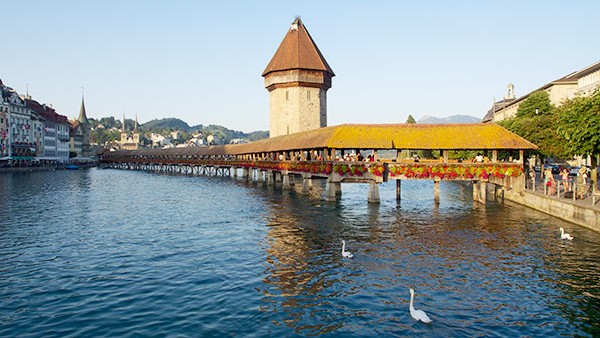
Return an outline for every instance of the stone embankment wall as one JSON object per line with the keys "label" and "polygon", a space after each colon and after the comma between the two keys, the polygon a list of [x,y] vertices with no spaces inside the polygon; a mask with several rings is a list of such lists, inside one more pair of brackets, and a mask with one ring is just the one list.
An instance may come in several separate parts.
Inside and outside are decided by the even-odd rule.
{"label": "stone embankment wall", "polygon": [[585,202],[591,205],[582,205],[580,203],[556,198],[527,191],[518,192],[513,190],[511,191],[505,191],[504,197],[507,199],[562,219],[596,231],[600,232],[600,209],[592,207],[590,201]]}

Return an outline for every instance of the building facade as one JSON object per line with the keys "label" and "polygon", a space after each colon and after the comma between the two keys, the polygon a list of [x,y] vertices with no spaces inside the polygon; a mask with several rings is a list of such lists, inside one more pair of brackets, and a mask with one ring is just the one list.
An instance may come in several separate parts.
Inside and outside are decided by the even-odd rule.
{"label": "building facade", "polygon": [[39,116],[42,122],[42,139],[40,148],[37,155],[39,160],[57,163],[64,163],[69,161],[69,151],[70,139],[69,135],[70,129],[70,124],[67,117],[57,113],[54,108],[44,104],[41,104],[34,100],[28,98],[25,100],[26,105],[33,115]]}
{"label": "building facade", "polygon": [[[506,98],[500,102],[495,102],[482,120],[482,122],[498,122],[515,116],[521,103],[523,102],[534,92],[542,90],[547,92],[549,96],[550,102],[556,106],[560,106],[565,100],[571,99],[577,96],[584,96],[591,95],[600,85],[600,62],[599,62],[580,70],[567,75],[557,80],[551,82],[521,97],[507,101]],[[514,94],[514,86],[513,88],[513,96]]]}
{"label": "building facade", "polygon": [[270,137],[284,135],[321,128],[327,126],[327,91],[331,86],[331,79],[335,75],[308,32],[300,19],[296,18],[287,33],[277,50],[262,74],[265,79],[265,86],[269,92],[270,100]]}
{"label": "building facade", "polygon": [[41,147],[42,139],[42,121],[40,117],[33,113],[26,105],[25,98],[18,95],[18,93],[11,88],[6,86],[0,81],[0,111],[0,137],[1,141],[0,148],[0,157],[12,160],[20,160],[24,161],[31,160],[38,155]]}

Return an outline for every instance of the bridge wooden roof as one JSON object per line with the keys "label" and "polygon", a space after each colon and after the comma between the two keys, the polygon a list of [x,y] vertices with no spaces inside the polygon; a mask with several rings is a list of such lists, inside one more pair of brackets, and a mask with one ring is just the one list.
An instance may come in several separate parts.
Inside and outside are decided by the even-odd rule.
{"label": "bridge wooden roof", "polygon": [[322,128],[304,132],[276,137],[236,146],[236,153],[254,153],[263,151],[274,151],[329,148],[342,149],[404,149],[417,150],[421,149],[440,150],[480,150],[493,149],[502,150],[537,149],[536,145],[496,124],[490,123],[479,123],[477,124],[347,124]]}
{"label": "bridge wooden roof", "polygon": [[245,144],[202,147],[194,147],[163,149],[143,149],[127,151],[127,154],[154,155],[235,155],[268,152],[320,149],[368,149],[449,150],[520,150],[537,149],[536,145],[494,123],[480,123],[476,124],[347,124],[322,128],[314,130],[261,140]]}

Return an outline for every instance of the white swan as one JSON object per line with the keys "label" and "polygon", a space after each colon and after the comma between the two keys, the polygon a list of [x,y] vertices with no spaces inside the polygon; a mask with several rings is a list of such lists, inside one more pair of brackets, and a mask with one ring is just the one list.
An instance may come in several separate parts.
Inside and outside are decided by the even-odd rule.
{"label": "white swan", "polygon": [[573,240],[574,238],[574,237],[567,233],[565,233],[563,228],[561,227],[560,226],[561,235],[561,239]]}
{"label": "white swan", "polygon": [[346,243],[345,240],[342,240],[342,244],[343,244],[342,248],[342,252],[341,252],[343,257],[352,258],[353,258],[353,254],[351,252],[347,251],[345,251],[345,247]]}
{"label": "white swan", "polygon": [[431,323],[432,321],[423,310],[415,310],[414,306],[413,305],[414,291],[411,287],[410,290],[410,295],[411,293],[410,301],[410,305],[409,310],[410,308],[410,314],[415,320],[424,322],[425,323]]}

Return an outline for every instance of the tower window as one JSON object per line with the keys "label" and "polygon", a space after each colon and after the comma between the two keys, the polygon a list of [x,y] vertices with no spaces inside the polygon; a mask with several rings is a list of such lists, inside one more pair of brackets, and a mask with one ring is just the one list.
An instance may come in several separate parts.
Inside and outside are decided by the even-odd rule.
{"label": "tower window", "polygon": [[307,99],[310,100],[311,98],[310,91],[307,91]]}
{"label": "tower window", "polygon": [[286,91],[286,101],[290,100],[289,99],[289,91]]}

